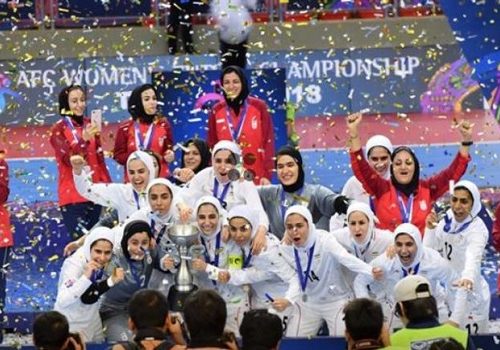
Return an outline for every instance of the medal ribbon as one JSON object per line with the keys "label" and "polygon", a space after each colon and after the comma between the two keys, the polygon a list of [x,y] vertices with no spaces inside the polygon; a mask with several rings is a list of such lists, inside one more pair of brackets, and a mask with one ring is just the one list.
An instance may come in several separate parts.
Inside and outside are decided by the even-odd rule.
{"label": "medal ribbon", "polygon": [[152,141],[152,137],[155,127],[153,122],[148,128],[145,139],[143,139],[142,134],[140,131],[139,124],[136,122],[134,122],[135,140],[136,145],[137,149],[142,150],[140,151],[150,149]]}
{"label": "medal ribbon", "polygon": [[406,205],[405,205],[400,193],[398,192],[397,194],[398,198],[398,202],[403,223],[410,223],[412,218],[412,213],[414,197],[412,193],[409,197]]}
{"label": "medal ribbon", "polygon": [[242,130],[242,128],[245,122],[247,115],[247,102],[245,101],[243,105],[243,107],[241,115],[238,122],[237,129],[235,130],[233,126],[230,108],[227,105],[226,112],[226,118],[229,128],[231,134],[234,142],[238,143]]}
{"label": "medal ribbon", "polygon": [[301,264],[299,255],[298,250],[294,248],[295,261],[302,292],[306,292],[305,291],[308,281],[308,277],[311,269],[314,252],[315,246],[315,242],[312,247],[309,250],[307,266],[307,268],[304,275],[302,275],[303,272]]}

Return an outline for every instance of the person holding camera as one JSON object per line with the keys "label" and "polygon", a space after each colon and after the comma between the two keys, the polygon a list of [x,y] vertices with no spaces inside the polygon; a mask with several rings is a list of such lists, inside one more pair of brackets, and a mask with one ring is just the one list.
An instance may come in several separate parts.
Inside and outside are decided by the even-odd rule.
{"label": "person holding camera", "polygon": [[193,349],[200,349],[215,350],[222,349],[237,350],[238,348],[234,334],[229,332],[224,332],[227,315],[226,302],[215,290],[201,289],[189,295],[185,302],[184,311],[184,317],[190,337],[186,350]]}
{"label": "person holding camera", "polygon": [[121,342],[113,346],[111,350],[134,350],[138,349],[151,350],[166,350],[174,348],[176,344],[185,345],[180,319],[170,314],[168,308],[168,302],[163,294],[157,290],[145,289],[136,292],[129,302],[128,307],[129,320],[128,325],[134,336],[133,341]]}
{"label": "person holding camera", "polygon": [[70,333],[68,321],[64,315],[57,311],[49,311],[40,314],[36,317],[33,326],[33,343],[36,349],[43,350],[85,350],[85,346],[78,333]]}
{"label": "person holding camera", "polygon": [[105,163],[99,127],[88,118],[84,116],[86,108],[86,95],[84,89],[78,85],[71,85],[63,89],[59,95],[59,112],[62,118],[51,127],[50,143],[54,150],[58,171],[58,192],[59,204],[64,224],[71,238],[76,238],[81,236],[98,222],[102,206],[81,195],[77,190],[73,178],[73,168],[70,160],[72,156],[79,155],[90,169],[89,175],[94,183],[110,183],[111,179]]}

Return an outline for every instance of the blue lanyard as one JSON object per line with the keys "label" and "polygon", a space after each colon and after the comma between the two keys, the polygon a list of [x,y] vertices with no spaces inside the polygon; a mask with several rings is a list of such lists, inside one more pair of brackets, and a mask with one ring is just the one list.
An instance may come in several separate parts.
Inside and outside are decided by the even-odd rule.
{"label": "blue lanyard", "polygon": [[228,183],[224,185],[222,192],[220,196],[218,195],[219,189],[219,183],[217,179],[218,178],[214,178],[214,183],[213,196],[217,198],[224,209],[226,209],[227,204],[224,200],[227,194],[231,183],[229,181]]}
{"label": "blue lanyard", "polygon": [[314,252],[315,246],[315,242],[312,247],[309,250],[307,266],[304,276],[303,273],[299,255],[298,250],[294,248],[295,261],[299,279],[301,286],[302,292],[306,292],[305,291],[308,281],[308,277],[311,269]]}
{"label": "blue lanyard", "polygon": [[405,277],[409,275],[417,275],[419,270],[420,262],[413,268],[410,267],[407,271],[405,268],[402,268],[403,273],[403,277]]}
{"label": "blue lanyard", "polygon": [[[65,116],[63,120],[64,120],[65,124],[69,127],[73,136],[75,142],[78,143],[80,139],[78,136],[77,131],[74,126],[73,123],[70,118],[70,117]],[[84,127],[84,124],[83,125]]]}
{"label": "blue lanyard", "polygon": [[127,259],[129,264],[130,270],[135,282],[137,287],[140,288],[144,287],[146,278],[145,274],[141,274],[136,268],[134,265],[134,261],[130,259]]}
{"label": "blue lanyard", "polygon": [[[219,232],[216,237],[216,243],[214,255],[214,259],[212,262],[210,259],[207,246],[205,240],[200,236],[202,244],[205,249],[204,256],[205,254],[205,262],[213,265],[217,267],[218,267],[219,263],[220,244],[221,240],[221,233]],[[216,280],[212,280],[213,285],[215,286],[217,285],[217,281]]]}
{"label": "blue lanyard", "polygon": [[227,106],[226,111],[226,118],[232,137],[234,142],[238,142],[240,136],[242,131],[242,128],[246,119],[247,113],[247,102],[245,101],[243,105],[242,114],[239,118],[237,129],[235,130],[232,123],[231,111],[229,106]]}
{"label": "blue lanyard", "polygon": [[364,250],[360,249],[359,254],[358,256],[358,251],[357,247],[353,244],[354,251],[357,258],[360,259],[362,258],[364,262],[365,261],[366,263],[364,255],[368,250],[371,244],[371,240],[372,242],[371,238]]}
{"label": "blue lanyard", "polygon": [[[286,202],[285,199],[286,194],[282,186],[281,190],[280,201],[280,205],[282,220],[284,221],[285,214],[288,207],[294,204],[295,204],[295,200],[292,201],[292,203],[288,204],[285,205]],[[303,191],[304,187],[303,187],[299,189],[301,190],[295,191],[299,193],[298,194],[294,193],[291,195],[301,196]]]}
{"label": "blue lanyard", "polygon": [[443,229],[446,233],[451,234],[457,234],[465,230],[472,222],[472,220],[466,223],[461,225],[459,228],[454,231],[452,231],[450,232],[452,220],[448,215],[445,215],[444,220],[445,220],[445,224]]}
{"label": "blue lanyard", "polygon": [[134,126],[136,141],[136,145],[137,149],[142,150],[146,150],[150,149],[152,141],[152,137],[154,130],[154,123],[153,123],[148,127],[148,131],[147,131],[145,140],[144,140],[140,131],[139,124],[136,122],[134,122]]}
{"label": "blue lanyard", "polygon": [[214,259],[212,262],[210,259],[207,246],[205,241],[203,237],[199,237],[201,238],[202,245],[204,246],[205,250],[204,254],[205,256],[205,262],[213,265],[217,267],[218,267],[219,263],[219,254],[221,239],[221,234],[219,231],[216,236],[216,243],[214,255]]}
{"label": "blue lanyard", "polygon": [[398,192],[397,191],[398,202],[403,223],[410,223],[412,218],[412,211],[413,207],[414,195],[412,194],[409,196],[407,204],[405,205],[400,193]]}
{"label": "blue lanyard", "polygon": [[140,210],[140,208],[139,195],[134,189],[133,191],[134,199],[136,203],[137,210]]}
{"label": "blue lanyard", "polygon": [[244,268],[248,267],[253,256],[252,253],[251,249],[250,248],[249,252],[247,256],[245,256],[245,252],[243,248],[242,247],[243,257],[244,257],[243,264],[243,268]]}
{"label": "blue lanyard", "polygon": [[[160,231],[159,232],[156,238],[156,243],[159,245],[166,231],[167,225],[164,225]],[[153,220],[151,220],[151,227],[155,232],[155,221]]]}
{"label": "blue lanyard", "polygon": [[90,279],[92,283],[95,283],[101,279],[103,279],[102,278],[104,274],[104,269],[97,269],[92,272],[91,277]]}

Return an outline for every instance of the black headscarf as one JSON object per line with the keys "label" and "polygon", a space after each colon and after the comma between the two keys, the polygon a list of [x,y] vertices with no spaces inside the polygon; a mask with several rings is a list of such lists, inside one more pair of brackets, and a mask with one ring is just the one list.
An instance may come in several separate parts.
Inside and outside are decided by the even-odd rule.
{"label": "black headscarf", "polygon": [[143,122],[150,124],[154,121],[155,114],[146,114],[144,107],[142,103],[142,99],[141,94],[145,91],[151,89],[155,92],[156,97],[158,98],[157,92],[153,85],[149,84],[144,84],[135,88],[132,92],[128,100],[128,110],[133,120],[139,119]]}
{"label": "black headscarf", "polygon": [[249,92],[248,82],[244,73],[243,69],[238,66],[230,66],[225,68],[222,72],[220,78],[220,82],[223,86],[223,80],[225,75],[231,73],[236,73],[240,79],[242,86],[241,91],[239,95],[233,99],[229,99],[225,91],[223,93],[225,100],[229,107],[233,109],[238,116],[241,107],[248,96]]}
{"label": "black headscarf", "polygon": [[277,167],[277,162],[279,157],[283,155],[287,155],[291,157],[295,160],[297,164],[299,169],[297,181],[291,185],[282,185],[285,192],[293,193],[303,187],[304,183],[305,176],[304,174],[302,157],[299,151],[290,145],[283,146],[278,152],[277,151],[275,164]]}
{"label": "black headscarf", "polygon": [[79,116],[75,115],[71,110],[69,104],[69,95],[71,91],[77,90],[81,90],[85,94],[84,90],[81,86],[77,85],[70,85],[62,90],[59,94],[58,98],[59,106],[59,112],[62,117],[68,116],[74,120],[78,125],[83,125],[83,115]]}
{"label": "black headscarf", "polygon": [[[205,140],[200,139],[195,137],[188,140],[182,145],[187,148],[191,145],[193,145],[197,148],[199,152],[201,157],[201,161],[198,167],[194,171],[195,174],[204,169],[210,166],[211,158],[211,154],[208,145]],[[181,168],[185,168],[184,157],[184,151],[182,151],[181,164]]]}
{"label": "black headscarf", "polygon": [[[391,155],[391,165],[390,169],[391,173],[391,181],[397,191],[404,193],[407,196],[409,196],[417,190],[419,183],[419,172],[420,168],[418,160],[413,151],[408,147],[404,146],[400,146],[395,149]],[[411,181],[407,184],[402,184],[398,183],[394,176],[393,168],[394,160],[395,156],[402,151],[405,151],[409,153],[413,160],[415,167],[414,173]]]}
{"label": "black headscarf", "polygon": [[122,251],[124,255],[127,259],[131,259],[128,249],[128,240],[135,234],[141,232],[147,232],[148,236],[152,239],[153,235],[150,225],[146,221],[140,220],[133,220],[124,227],[122,240],[121,241],[121,245]]}

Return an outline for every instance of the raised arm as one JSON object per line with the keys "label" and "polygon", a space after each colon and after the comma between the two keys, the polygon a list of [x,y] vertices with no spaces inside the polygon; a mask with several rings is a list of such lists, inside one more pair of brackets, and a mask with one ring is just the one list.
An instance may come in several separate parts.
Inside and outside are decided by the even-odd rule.
{"label": "raised arm", "polygon": [[350,157],[352,170],[357,179],[361,182],[364,189],[369,193],[378,197],[387,191],[390,185],[388,181],[379,176],[375,170],[370,166],[363,155],[359,131],[359,126],[362,120],[361,112],[347,116],[347,124],[349,139]]}
{"label": "raised arm", "polygon": [[113,150],[113,159],[120,164],[124,166],[126,165],[126,162],[130,154],[128,150],[128,124],[126,125],[120,124],[116,133],[115,142]]}
{"label": "raised arm", "polygon": [[[61,160],[65,165],[70,166],[70,157],[74,155],[81,155],[84,157],[87,153],[90,138],[95,136],[96,130],[86,129],[84,131],[81,138],[74,139],[73,137],[70,142],[65,133],[65,123],[59,122],[52,127],[50,137],[50,142],[54,150],[56,158]],[[91,124],[87,124],[87,126],[91,126]]]}
{"label": "raised arm", "polygon": [[58,293],[56,299],[56,304],[61,307],[64,308],[68,307],[74,303],[79,301],[82,294],[90,287],[92,283],[89,277],[92,272],[92,267],[87,264],[83,269],[72,261],[68,259],[65,261],[62,268],[59,282]]}
{"label": "raised arm", "polygon": [[73,168],[73,179],[78,193],[83,197],[95,203],[103,206],[116,208],[118,204],[123,199],[117,196],[119,186],[124,186],[124,184],[117,184],[93,183],[91,176],[91,174],[85,172],[84,167],[86,164],[85,160],[79,155],[71,156],[71,164]]}

